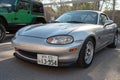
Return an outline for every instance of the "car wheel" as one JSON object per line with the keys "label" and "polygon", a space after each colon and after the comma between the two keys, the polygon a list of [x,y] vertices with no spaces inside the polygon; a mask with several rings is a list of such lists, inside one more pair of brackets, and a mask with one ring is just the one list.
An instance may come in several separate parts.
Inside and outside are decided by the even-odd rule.
{"label": "car wheel", "polygon": [[107,46],[110,48],[116,48],[118,43],[118,34],[116,33],[114,37],[113,43],[112,43],[109,45]]}
{"label": "car wheel", "polygon": [[86,68],[90,66],[93,60],[95,48],[94,41],[92,38],[88,38],[84,43],[79,54],[78,63],[79,66],[83,68]]}
{"label": "car wheel", "polygon": [[6,35],[6,31],[3,25],[0,24],[0,41],[1,43],[4,39]]}

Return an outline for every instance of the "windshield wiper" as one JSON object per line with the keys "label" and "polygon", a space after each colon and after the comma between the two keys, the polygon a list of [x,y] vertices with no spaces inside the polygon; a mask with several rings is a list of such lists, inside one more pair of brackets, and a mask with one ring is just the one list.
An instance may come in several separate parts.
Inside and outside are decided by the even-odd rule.
{"label": "windshield wiper", "polygon": [[67,23],[84,23],[86,22],[74,21],[67,21]]}
{"label": "windshield wiper", "polygon": [[58,21],[51,21],[51,23],[61,23]]}

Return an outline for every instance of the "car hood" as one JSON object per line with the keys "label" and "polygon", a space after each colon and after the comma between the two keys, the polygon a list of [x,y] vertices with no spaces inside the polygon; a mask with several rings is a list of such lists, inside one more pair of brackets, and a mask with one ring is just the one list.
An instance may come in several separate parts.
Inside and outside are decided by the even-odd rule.
{"label": "car hood", "polygon": [[50,23],[52,24],[39,25],[41,24],[33,25],[28,27],[23,31],[20,33],[20,35],[25,36],[38,37],[43,38],[47,38],[51,36],[60,35],[64,35],[68,34],[73,31],[81,27],[84,27],[88,24],[81,24],[67,23]]}

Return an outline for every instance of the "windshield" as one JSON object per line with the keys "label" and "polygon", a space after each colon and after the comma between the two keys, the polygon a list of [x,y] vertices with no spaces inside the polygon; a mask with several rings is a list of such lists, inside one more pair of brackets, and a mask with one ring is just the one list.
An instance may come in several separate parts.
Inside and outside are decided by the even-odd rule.
{"label": "windshield", "polygon": [[13,5],[15,1],[16,0],[0,0],[0,3],[4,3]]}
{"label": "windshield", "polygon": [[96,12],[84,11],[75,11],[67,13],[66,13],[62,15],[57,19],[56,18],[55,22],[62,22],[75,23],[86,23],[93,24],[97,24],[98,14]]}

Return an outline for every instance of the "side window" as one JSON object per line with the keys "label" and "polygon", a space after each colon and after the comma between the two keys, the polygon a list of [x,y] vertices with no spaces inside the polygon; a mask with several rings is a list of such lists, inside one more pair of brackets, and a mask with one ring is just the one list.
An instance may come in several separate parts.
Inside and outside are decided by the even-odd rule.
{"label": "side window", "polygon": [[97,19],[98,15],[97,13],[91,13],[93,12],[89,13],[86,13],[80,16],[83,16],[81,17],[81,21],[86,22],[84,23],[97,24],[97,21],[98,17]]}
{"label": "side window", "polygon": [[18,9],[20,9],[29,10],[30,6],[30,4],[28,2],[20,0],[18,3]]}
{"label": "side window", "polygon": [[43,6],[41,5],[33,4],[32,8],[32,12],[35,13],[43,13],[44,11],[43,10]]}
{"label": "side window", "polygon": [[100,15],[99,24],[104,25],[106,20],[108,20],[107,16],[104,14],[102,14]]}
{"label": "side window", "polygon": [[85,21],[86,23],[95,24],[97,23],[97,18],[96,20],[97,16],[98,15],[92,14],[94,15],[90,14],[85,17]]}

